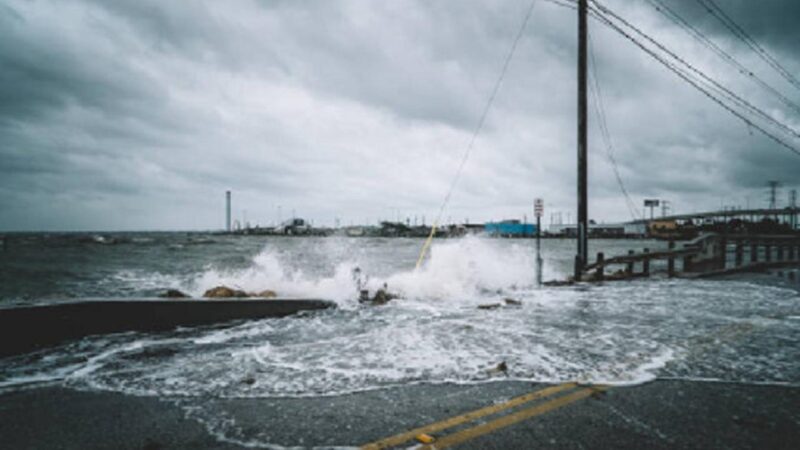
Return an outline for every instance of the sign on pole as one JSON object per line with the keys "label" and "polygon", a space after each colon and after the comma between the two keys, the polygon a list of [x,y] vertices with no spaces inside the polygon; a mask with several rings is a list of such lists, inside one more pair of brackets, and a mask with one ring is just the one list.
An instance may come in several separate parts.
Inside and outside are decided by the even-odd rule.
{"label": "sign on pole", "polygon": [[543,212],[543,200],[540,198],[536,198],[534,201],[534,209],[535,215],[537,218],[542,216]]}

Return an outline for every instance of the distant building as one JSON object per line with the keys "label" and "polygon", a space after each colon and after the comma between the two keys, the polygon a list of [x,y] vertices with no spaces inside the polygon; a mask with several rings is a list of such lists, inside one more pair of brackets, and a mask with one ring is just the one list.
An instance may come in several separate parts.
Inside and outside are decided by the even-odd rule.
{"label": "distant building", "polygon": [[[594,237],[607,237],[611,238],[618,237],[642,237],[646,235],[647,231],[646,225],[642,223],[601,224],[593,223],[589,223],[589,236]],[[572,237],[577,236],[577,224],[551,224],[548,229],[548,234]]]}
{"label": "distant building", "polygon": [[648,224],[648,232],[651,237],[668,238],[679,236],[678,224],[676,220],[651,220]]}
{"label": "distant building", "polygon": [[286,221],[280,225],[274,228],[273,231],[278,234],[293,235],[310,234],[311,230],[311,226],[302,218],[291,218]]}
{"label": "distant building", "polygon": [[536,234],[536,227],[534,224],[522,223],[518,220],[506,220],[499,222],[488,222],[484,224],[484,231],[491,236],[515,237],[532,236]]}

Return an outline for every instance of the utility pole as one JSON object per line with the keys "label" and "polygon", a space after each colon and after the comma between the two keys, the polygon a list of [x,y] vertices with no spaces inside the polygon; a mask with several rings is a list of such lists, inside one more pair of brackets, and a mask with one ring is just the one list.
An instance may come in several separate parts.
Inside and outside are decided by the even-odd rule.
{"label": "utility pole", "polygon": [[588,216],[587,161],[587,148],[588,144],[587,123],[587,51],[588,29],[587,18],[588,0],[578,0],[578,7],[578,134],[577,163],[578,174],[577,187],[578,193],[577,254],[575,258],[575,280],[578,281],[587,263],[588,257]]}

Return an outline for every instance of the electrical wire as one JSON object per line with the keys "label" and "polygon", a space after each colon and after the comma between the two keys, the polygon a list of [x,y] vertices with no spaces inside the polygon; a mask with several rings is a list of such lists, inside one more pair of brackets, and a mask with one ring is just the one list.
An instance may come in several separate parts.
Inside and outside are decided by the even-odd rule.
{"label": "electrical wire", "polygon": [[444,212],[465,165],[473,149],[475,142],[483,127],[491,107],[496,97],[516,49],[534,9],[537,0],[531,0],[523,20],[507,54],[496,82],[482,112],[477,125],[467,145],[454,177],[441,204],[435,220],[432,225],[430,233],[422,248],[415,267],[419,269],[430,246]]}
{"label": "electrical wire", "polygon": [[797,113],[800,113],[800,106],[781,93],[762,79],[751,70],[746,67],[735,58],[712,41],[699,30],[693,26],[676,12],[661,0],[647,0],[660,14],[683,29],[699,42],[733,67],[737,72],[750,79],[780,100],[783,104]]}
{"label": "electrical wire", "polygon": [[[606,16],[603,11],[596,8],[590,8],[593,17],[601,23],[620,34],[675,74],[698,90],[710,99],[741,120],[747,125],[757,130],[772,140],[793,153],[800,156],[800,151],[793,146],[755,122],[750,118],[746,117],[745,113],[738,111],[718,98],[706,87],[692,76],[686,69],[682,69],[666,59],[634,37],[631,32],[627,31]],[[595,0],[592,1],[597,4]]]}
{"label": "electrical wire", "polygon": [[604,14],[609,15],[655,46],[699,77],[721,95],[727,98],[734,103],[769,122],[775,127],[790,135],[795,138],[800,138],[800,133],[779,121],[759,108],[755,106],[698,69],[687,61],[670,50],[665,46],[620,16],[601,4],[597,0],[592,0],[596,7]]}
{"label": "electrical wire", "polygon": [[800,81],[771,55],[725,12],[714,0],[696,0],[703,8],[716,18],[738,38],[754,51],[758,56],[774,69],[788,82],[798,89],[800,89]]}
{"label": "electrical wire", "polygon": [[590,69],[589,86],[594,102],[595,110],[598,121],[597,121],[606,150],[606,155],[612,167],[618,186],[624,197],[629,214],[633,220],[640,219],[638,211],[627,190],[622,179],[614,153],[614,147],[607,124],[604,103],[602,99],[602,94],[596,69],[597,65],[594,53],[593,43],[590,35],[589,40]]}

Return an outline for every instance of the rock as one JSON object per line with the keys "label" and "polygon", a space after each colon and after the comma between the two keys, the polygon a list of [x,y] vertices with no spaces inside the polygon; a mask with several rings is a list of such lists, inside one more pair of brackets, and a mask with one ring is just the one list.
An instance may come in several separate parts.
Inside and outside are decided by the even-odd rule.
{"label": "rock", "polygon": [[203,297],[210,298],[241,298],[249,296],[247,293],[241,290],[235,290],[225,286],[218,286],[213,288],[206,291],[203,295]]}
{"label": "rock", "polygon": [[377,305],[382,305],[387,303],[391,300],[398,297],[390,293],[383,289],[379,289],[371,300],[372,304]]}
{"label": "rock", "polygon": [[495,374],[502,373],[507,375],[508,368],[506,363],[507,362],[503,361],[493,368],[488,370],[489,375],[490,374]]}
{"label": "rock", "polygon": [[255,380],[256,381],[254,377],[247,377],[242,380],[242,383],[249,385],[251,385],[255,384]]}
{"label": "rock", "polygon": [[516,300],[512,298],[505,298],[504,301],[506,305],[513,305],[518,306],[522,305],[522,302],[518,300]]}
{"label": "rock", "polygon": [[500,308],[502,305],[499,303],[495,303],[491,304],[484,304],[478,305],[478,309],[489,310]]}
{"label": "rock", "polygon": [[162,294],[158,297],[165,298],[189,298],[190,296],[176,289],[169,289]]}
{"label": "rock", "polygon": [[275,298],[277,297],[277,293],[275,291],[271,290],[264,290],[257,293],[248,293],[248,297],[269,298]]}
{"label": "rock", "polygon": [[388,292],[388,287],[386,283],[384,283],[383,288],[379,289],[374,296],[370,301],[373,305],[381,305],[385,304],[394,299],[399,297],[395,294]]}

